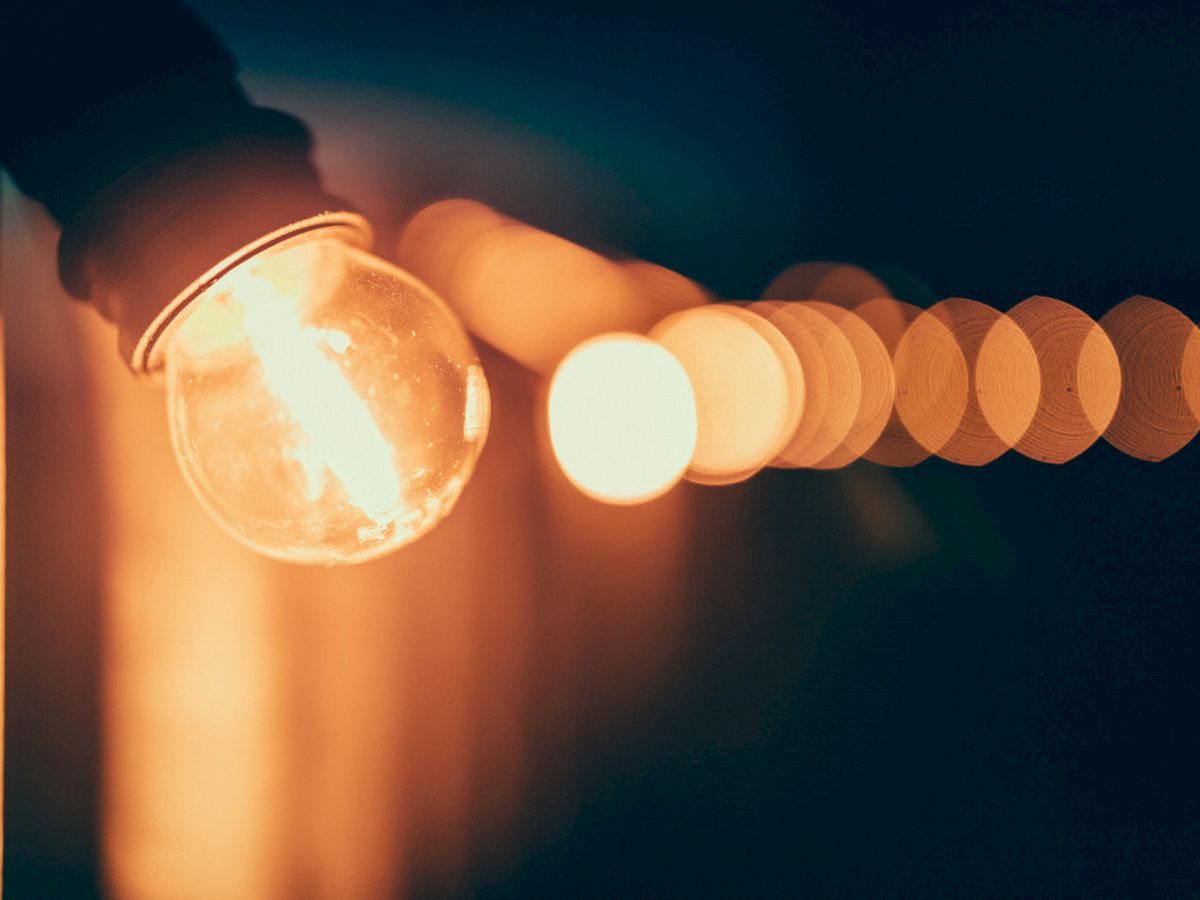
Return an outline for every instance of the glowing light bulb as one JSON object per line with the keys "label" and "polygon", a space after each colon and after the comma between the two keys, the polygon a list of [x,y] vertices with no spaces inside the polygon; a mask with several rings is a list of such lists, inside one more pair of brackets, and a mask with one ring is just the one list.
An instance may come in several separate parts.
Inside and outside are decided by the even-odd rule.
{"label": "glowing light bulb", "polygon": [[565,475],[582,491],[595,499],[616,504],[642,503],[664,493],[680,480],[692,457],[697,437],[696,403],[686,371],[671,353],[655,342],[635,334],[613,333],[586,340],[567,355],[553,376],[548,401],[549,430],[554,453]]}
{"label": "glowing light bulb", "polygon": [[251,255],[203,290],[172,323],[162,339],[171,434],[177,458],[190,486],[215,519],[240,542],[266,555],[290,562],[322,564],[355,563],[381,556],[422,536],[452,510],[473,470],[487,432],[490,405],[486,382],[474,351],[458,320],[428,288],[401,270],[344,241],[318,232]]}

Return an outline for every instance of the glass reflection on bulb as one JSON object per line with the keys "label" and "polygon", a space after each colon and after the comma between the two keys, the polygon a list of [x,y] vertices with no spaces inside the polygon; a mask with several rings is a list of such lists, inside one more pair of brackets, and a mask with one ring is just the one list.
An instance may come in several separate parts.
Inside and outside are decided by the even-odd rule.
{"label": "glass reflection on bulb", "polygon": [[291,562],[323,564],[356,563],[381,556],[422,536],[452,510],[470,476],[487,433],[490,403],[486,382],[474,351],[459,322],[435,294],[405,272],[337,238],[308,235],[253,257],[221,278],[194,300],[164,338],[168,413],[175,452],[190,486],[217,521],[239,541],[266,555]]}

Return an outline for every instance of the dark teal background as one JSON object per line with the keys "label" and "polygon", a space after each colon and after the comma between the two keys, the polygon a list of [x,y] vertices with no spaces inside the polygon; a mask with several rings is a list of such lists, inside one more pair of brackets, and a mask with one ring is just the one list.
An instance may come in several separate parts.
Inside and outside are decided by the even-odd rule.
{"label": "dark teal background", "polygon": [[[1043,466],[1012,453],[978,471],[935,461],[889,473],[862,462],[843,473],[767,472],[741,487],[700,491],[697,516],[715,514],[728,490],[754,511],[736,548],[697,534],[692,548],[693,672],[659,729],[639,736],[636,774],[614,763],[625,735],[613,730],[578,762],[588,799],[570,830],[529,840],[506,873],[479,875],[476,891],[491,896],[1193,896],[1200,887],[1200,741],[1196,738],[1200,452],[1194,444],[1160,465],[1137,462],[1101,442],[1068,466]],[[393,181],[354,198],[386,225],[439,196],[470,195],[548,230],[669,265],[729,297],[753,297],[788,263],[832,258],[905,273],[936,297],[967,296],[1004,309],[1034,293],[1059,297],[1098,317],[1127,296],[1144,293],[1200,316],[1200,26],[1195,9],[1111,3],[722,5],[568,4],[558,8],[467,3],[195,3],[240,59],[255,96],[287,100],[321,85],[313,125],[348,128],[362,115],[364,141],[400,147]],[[937,548],[914,563],[866,567],[850,497],[871,501],[898,484],[930,525]],[[64,861],[22,834],[22,793],[7,823],[12,885],[59,884],[49,895],[96,890],[95,860],[84,853]],[[45,748],[20,746],[9,755],[9,782]],[[95,832],[95,805],[81,801],[80,834]],[[35,645],[11,633],[10,653]]]}

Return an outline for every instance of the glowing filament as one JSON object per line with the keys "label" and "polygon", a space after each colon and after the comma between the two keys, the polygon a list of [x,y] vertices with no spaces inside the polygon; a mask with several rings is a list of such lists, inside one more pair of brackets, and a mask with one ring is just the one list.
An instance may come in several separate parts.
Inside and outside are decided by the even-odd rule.
{"label": "glowing filament", "polygon": [[338,479],[352,503],[378,526],[386,526],[396,518],[402,487],[394,467],[392,449],[382,435],[366,403],[353,390],[336,360],[328,353],[343,354],[351,341],[344,332],[301,326],[296,301],[279,293],[267,279],[250,273],[233,292],[243,305],[243,328],[263,368],[265,385],[291,414],[307,440],[293,451],[309,479],[309,494],[320,496],[326,469]]}

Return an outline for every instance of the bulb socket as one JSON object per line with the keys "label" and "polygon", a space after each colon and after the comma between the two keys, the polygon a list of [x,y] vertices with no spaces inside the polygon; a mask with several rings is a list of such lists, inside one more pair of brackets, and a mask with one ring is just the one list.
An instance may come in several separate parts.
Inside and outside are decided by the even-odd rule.
{"label": "bulb socket", "polygon": [[59,271],[63,284],[72,295],[92,303],[104,317],[117,324],[119,352],[137,374],[152,375],[161,368],[160,340],[187,305],[226,272],[265,250],[320,228],[362,247],[371,244],[370,227],[342,201],[325,193],[308,155],[309,141],[305,127],[292,117],[256,107],[242,128],[228,128],[221,139],[145,161],[100,191],[64,228],[59,245]]}

